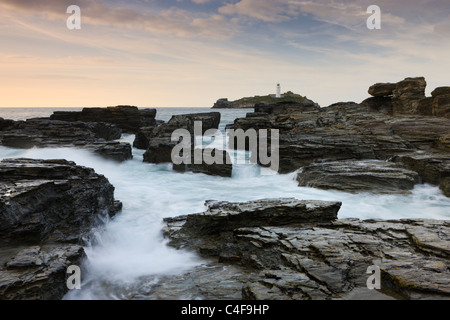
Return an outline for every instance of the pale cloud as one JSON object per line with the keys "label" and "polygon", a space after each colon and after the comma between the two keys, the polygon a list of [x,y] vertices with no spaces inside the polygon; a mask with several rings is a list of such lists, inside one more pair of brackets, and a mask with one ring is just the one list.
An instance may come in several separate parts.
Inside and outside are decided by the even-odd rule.
{"label": "pale cloud", "polygon": [[199,4],[203,4],[211,2],[211,0],[192,0],[193,3]]}
{"label": "pale cloud", "polygon": [[[0,6],[5,10],[10,9],[11,14],[23,13],[31,15],[40,15],[50,19],[67,19],[68,16],[66,12],[67,7],[75,3],[81,8],[82,14],[82,22],[88,24],[95,25],[119,27],[124,27],[132,29],[144,30],[158,34],[178,36],[179,37],[201,37],[219,39],[223,40],[233,36],[237,32],[234,24],[223,16],[216,14],[205,13],[185,10],[174,7],[162,10],[149,9],[148,7],[141,11],[134,9],[123,7],[114,7],[108,6],[106,2],[101,0],[46,0],[42,1],[28,0],[0,0]],[[204,0],[196,3],[207,3]]]}
{"label": "pale cloud", "polygon": [[[450,69],[448,54],[450,50],[448,15],[442,14],[449,5],[448,0],[428,0],[412,5],[410,0],[377,0],[382,10],[382,30],[371,31],[366,28],[367,8],[373,1],[232,0],[179,0],[183,7],[160,7],[156,1],[139,1],[129,5],[115,6],[105,0],[44,0],[40,1],[0,0],[0,37],[2,41],[0,52],[0,87],[2,91],[1,106],[59,106],[102,106],[118,104],[133,104],[141,106],[210,106],[220,97],[235,99],[245,96],[274,93],[276,83],[281,81],[283,89],[303,94],[325,106],[338,101],[361,101],[367,97],[367,88],[375,82],[386,81],[398,81],[408,76],[426,76],[430,89],[439,85],[449,85],[445,71]],[[65,29],[66,9],[69,4],[78,4],[82,9],[82,19],[84,26],[81,31],[71,32]],[[301,30],[295,28],[301,19],[315,20],[314,27]],[[255,25],[262,28],[255,32]]]}
{"label": "pale cloud", "polygon": [[242,15],[261,20],[265,22],[277,22],[288,21],[299,14],[299,10],[288,1],[282,0],[242,0],[236,3],[230,3],[223,6],[218,9],[219,13],[230,15]]}

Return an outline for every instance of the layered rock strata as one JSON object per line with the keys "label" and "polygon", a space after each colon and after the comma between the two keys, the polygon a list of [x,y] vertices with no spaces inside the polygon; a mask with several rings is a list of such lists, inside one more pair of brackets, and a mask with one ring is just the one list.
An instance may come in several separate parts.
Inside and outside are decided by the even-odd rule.
{"label": "layered rock strata", "polygon": [[[200,269],[193,270],[187,275],[168,279],[163,288],[173,288],[172,294],[191,294],[192,298],[202,299],[289,300],[362,299],[450,299],[450,273],[448,269],[450,241],[450,225],[447,221],[424,220],[380,220],[336,219],[340,203],[313,201],[301,201],[294,199],[266,199],[244,203],[209,201],[205,212],[165,220],[167,226],[164,232],[173,246],[197,251],[204,256],[211,258],[207,274]],[[372,290],[368,288],[372,268],[380,269],[380,289]],[[157,287],[138,297],[142,299],[150,299],[163,294]]]}
{"label": "layered rock strata", "polygon": [[48,300],[61,299],[68,290],[66,284],[68,267],[72,265],[80,266],[85,255],[83,246],[91,234],[92,229],[103,225],[104,221],[115,215],[121,208],[121,203],[114,199],[114,188],[104,176],[96,174],[92,169],[78,166],[72,162],[60,160],[5,159],[0,164],[0,237],[2,244],[0,248],[0,299],[29,299]]}

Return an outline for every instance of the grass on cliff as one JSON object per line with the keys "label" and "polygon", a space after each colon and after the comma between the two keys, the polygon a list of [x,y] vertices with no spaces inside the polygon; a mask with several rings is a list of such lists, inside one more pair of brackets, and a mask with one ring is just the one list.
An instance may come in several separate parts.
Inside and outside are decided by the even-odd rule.
{"label": "grass on cliff", "polygon": [[291,92],[286,92],[288,93],[283,94],[281,98],[277,98],[273,95],[246,97],[232,102],[233,104],[244,105],[242,104],[249,105],[254,105],[258,103],[266,103],[289,102],[301,102],[307,99],[307,98],[297,94],[295,94]]}

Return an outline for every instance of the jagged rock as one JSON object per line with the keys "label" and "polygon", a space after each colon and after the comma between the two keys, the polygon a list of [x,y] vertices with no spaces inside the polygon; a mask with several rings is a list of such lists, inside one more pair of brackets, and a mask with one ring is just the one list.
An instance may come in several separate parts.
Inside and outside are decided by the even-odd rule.
{"label": "jagged rock", "polygon": [[6,241],[27,240],[40,242],[49,240],[63,242],[79,242],[102,217],[114,215],[120,208],[120,204],[114,201],[114,188],[104,176],[96,174],[93,169],[77,166],[75,163],[63,160],[4,159],[0,164],[0,237]]}
{"label": "jagged rock", "polygon": [[450,87],[446,86],[448,87],[439,87],[432,91],[431,94],[433,98],[442,95],[449,95],[450,93]]}
{"label": "jagged rock", "polygon": [[197,113],[181,115],[174,115],[169,121],[167,126],[178,129],[184,129],[188,130],[192,134],[194,134],[194,129],[195,122],[201,122],[202,126],[201,134],[204,134],[207,130],[214,129],[218,129],[220,124],[221,116],[221,112],[212,112],[208,113]]}
{"label": "jagged rock", "polygon": [[[196,122],[200,122],[202,125],[198,134],[204,134],[207,130],[214,129],[218,129],[220,123],[221,115],[219,112],[213,112],[209,113],[203,113],[180,115],[176,115],[171,118],[167,124],[162,124],[152,130],[146,131],[141,131],[142,136],[138,136],[140,141],[135,144],[141,146],[149,145],[144,155],[144,162],[155,163],[172,163],[171,154],[172,150],[178,143],[178,141],[171,141],[173,132],[178,129],[186,129],[191,135],[191,143],[194,144],[194,135],[198,133],[194,131]],[[144,141],[148,139],[148,144]]]}
{"label": "jagged rock", "polygon": [[306,186],[323,189],[333,189],[348,192],[360,192],[383,193],[404,193],[414,188],[414,185],[419,182],[419,175],[414,171],[405,169],[395,163],[391,163],[384,161],[340,161],[338,162],[329,162],[314,164],[303,167],[297,175],[297,180],[300,186]]}
{"label": "jagged rock", "polygon": [[391,161],[399,163],[416,172],[420,175],[422,182],[431,184],[436,185],[440,185],[441,181],[445,178],[450,176],[450,154],[434,153],[414,153],[412,154],[399,155],[392,158]]}
{"label": "jagged rock", "polygon": [[[195,173],[201,173],[214,176],[231,177],[232,175],[232,168],[233,168],[230,156],[226,151],[217,149],[208,148],[204,149],[199,149],[191,150],[191,164],[181,164],[179,165],[173,164],[173,170],[180,172],[186,172],[191,171]],[[201,163],[195,163],[195,158],[202,159]]]}
{"label": "jagged rock", "polygon": [[132,149],[130,144],[111,140],[119,139],[122,134],[122,130],[114,125],[105,123],[65,122],[67,121],[50,120],[46,118],[38,118],[25,121],[19,121],[15,122],[5,130],[0,131],[0,136],[1,144],[8,147],[27,149],[35,147],[43,148],[46,147],[72,147],[88,149],[110,159],[121,161],[132,159]]}
{"label": "jagged rock", "polygon": [[450,133],[450,122],[447,118],[411,116],[403,117],[394,117],[393,119],[386,121],[392,133],[400,137],[419,150],[427,151],[428,152],[433,150],[433,148],[440,149],[441,139]]}
{"label": "jagged rock", "polygon": [[69,266],[74,265],[81,265],[82,259],[85,259],[85,253],[82,247],[78,245],[48,245],[44,247],[38,246],[27,247],[18,252],[11,250],[3,254],[2,260],[6,260],[6,264],[0,267],[0,299],[7,300],[60,300],[68,290],[66,284],[67,276],[66,271]]}
{"label": "jagged rock", "polygon": [[[450,251],[449,222],[432,220],[369,220],[347,219],[337,220],[333,218],[340,205],[328,207],[333,213],[324,217],[320,224],[298,214],[299,221],[282,206],[264,207],[270,214],[261,214],[256,210],[246,210],[239,214],[240,208],[259,203],[255,201],[242,204],[222,202],[212,202],[213,208],[202,214],[190,215],[166,220],[167,226],[165,233],[172,245],[196,250],[204,256],[216,257],[216,264],[212,260],[209,266],[218,279],[225,279],[228,287],[236,288],[242,286],[242,299],[279,300],[377,299],[450,299],[450,273],[447,267]],[[184,276],[170,280],[170,288],[184,288],[183,295],[193,291],[196,299],[210,296],[210,290],[217,292],[210,279],[203,284],[197,271],[193,271],[189,277],[194,283],[183,282]],[[381,290],[371,290],[367,288],[368,268],[377,265],[381,272]],[[237,223],[223,223],[229,213],[231,221],[250,213],[255,217],[251,219],[242,219]],[[221,299],[237,298],[232,293],[218,290]],[[225,273],[227,263],[232,268],[234,277]],[[148,294],[153,298],[156,292]]]}
{"label": "jagged rock", "polygon": [[444,95],[439,95],[435,97],[434,97],[432,105],[432,112],[434,116],[441,117],[450,118],[450,94],[442,94]]}
{"label": "jagged rock", "polygon": [[[219,253],[220,247],[210,247],[208,240],[202,244],[201,236],[212,236],[213,238],[222,233],[225,234],[238,228],[261,226],[269,226],[298,225],[312,223],[327,223],[337,219],[337,213],[341,206],[341,202],[309,201],[302,201],[292,198],[286,198],[284,199],[266,199],[241,203],[233,203],[225,201],[206,201],[207,210],[201,213],[189,215],[173,219],[169,218],[164,220],[168,225],[164,232],[171,238],[171,245],[195,248],[200,244],[202,247],[200,251]],[[193,243],[189,243],[192,239]]]}
{"label": "jagged rock", "polygon": [[306,101],[310,101],[305,97],[294,93],[290,91],[283,93],[279,99],[274,95],[255,96],[251,97],[245,97],[234,101],[230,101],[226,98],[219,99],[214,105],[212,109],[216,109],[231,108],[236,109],[253,108],[260,104],[265,104],[290,103],[303,103]]}
{"label": "jagged rock", "polygon": [[369,88],[368,93],[374,97],[383,97],[392,96],[395,89],[396,89],[397,85],[396,83],[378,83],[373,85]]}
{"label": "jagged rock", "polygon": [[255,105],[254,109],[255,113],[278,114],[286,114],[300,112],[316,111],[320,109],[320,106],[316,103],[308,99],[306,99],[301,102],[285,102],[287,101],[276,103],[267,104],[265,103],[259,103]]}
{"label": "jagged rock", "polygon": [[427,84],[424,77],[419,77],[415,78],[406,78],[405,80],[398,82],[394,91],[393,92],[393,110],[394,114],[417,114],[417,110],[418,106],[417,101],[425,98],[425,90]]}
{"label": "jagged rock", "polygon": [[223,109],[230,108],[232,107],[232,103],[226,98],[221,98],[220,100],[219,98],[212,108],[215,109]]}
{"label": "jagged rock", "polygon": [[74,112],[58,111],[53,113],[50,118],[52,120],[59,120],[71,122],[76,122],[80,121],[85,122],[104,122],[114,124],[127,133],[135,133],[142,127],[151,126],[155,125],[156,109],[139,109],[135,106],[115,106],[117,107],[97,108],[85,108],[80,112]]}
{"label": "jagged rock", "polygon": [[416,111],[416,114],[427,116],[432,116],[433,114],[433,98],[429,97],[425,97],[427,98],[420,99],[413,103]]}
{"label": "jagged rock", "polygon": [[17,299],[50,300],[62,299],[68,289],[66,285],[67,269],[71,265],[79,266],[86,255],[82,246],[91,233],[92,229],[103,224],[104,219],[112,216],[121,210],[121,203],[114,200],[114,188],[104,176],[96,174],[92,169],[79,166],[72,162],[64,160],[6,159],[0,162],[0,237],[2,244],[0,251],[0,299]]}
{"label": "jagged rock", "polygon": [[450,87],[440,87],[435,89],[432,93],[432,97],[425,97],[426,80],[422,77],[415,78],[407,78],[397,83],[379,83],[374,85],[369,88],[369,93],[374,97],[363,100],[362,104],[386,114],[397,115],[408,114],[443,117],[450,118]]}
{"label": "jagged rock", "polygon": [[0,117],[0,131],[7,130],[14,126],[15,122],[14,120],[4,119]]}
{"label": "jagged rock", "polygon": [[445,195],[448,197],[450,197],[450,177],[446,177],[442,179],[441,178],[440,184],[440,188],[444,194]]}
{"label": "jagged rock", "polygon": [[360,103],[374,110],[376,110],[384,114],[388,115],[392,115],[393,111],[392,102],[392,98],[390,97],[371,97]]}
{"label": "jagged rock", "polygon": [[109,142],[107,143],[93,144],[88,147],[91,149],[97,154],[105,158],[119,162],[123,162],[129,160],[133,158],[132,153],[132,148],[129,143],[113,142]]}
{"label": "jagged rock", "polygon": [[[290,108],[284,105],[279,107],[276,112],[269,108],[259,108],[257,112],[247,114],[246,118],[236,119],[233,125],[233,129],[276,129],[280,130],[279,143],[279,173],[287,173],[295,171],[305,166],[320,162],[327,162],[349,160],[388,160],[393,157],[412,154],[418,152],[429,154],[448,152],[449,145],[447,140],[450,135],[450,124],[449,119],[429,116],[411,115],[401,115],[389,116],[389,105],[370,107],[370,101],[363,104],[351,103],[338,103],[324,108],[316,109],[312,106],[301,108]],[[391,98],[375,97],[369,99],[386,99]],[[411,169],[421,174],[420,168]],[[379,110],[385,107],[387,112],[379,112]]]}
{"label": "jagged rock", "polygon": [[146,151],[143,156],[143,161],[149,163],[158,164],[165,163],[169,163],[172,161],[171,156],[173,148],[177,145],[177,142],[173,142],[166,138],[153,138],[150,143]]}
{"label": "jagged rock", "polygon": [[155,128],[163,124],[164,124],[164,122],[159,120],[157,120],[155,126],[143,127],[138,130],[135,135],[135,139],[133,143],[133,147],[134,147],[141,150],[146,150],[149,148],[150,142],[151,139],[154,138],[153,132]]}

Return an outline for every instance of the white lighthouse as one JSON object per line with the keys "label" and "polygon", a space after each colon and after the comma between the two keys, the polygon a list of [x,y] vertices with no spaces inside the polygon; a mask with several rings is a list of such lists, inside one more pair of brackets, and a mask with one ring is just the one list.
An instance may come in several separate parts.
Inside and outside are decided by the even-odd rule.
{"label": "white lighthouse", "polygon": [[278,83],[276,89],[276,98],[281,98],[281,87],[280,83]]}

